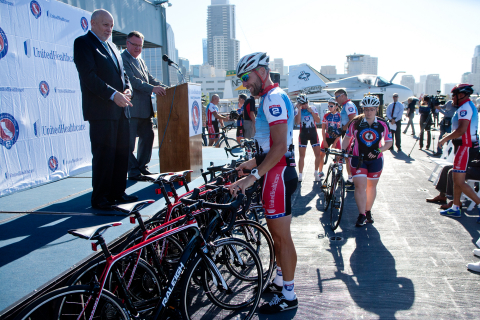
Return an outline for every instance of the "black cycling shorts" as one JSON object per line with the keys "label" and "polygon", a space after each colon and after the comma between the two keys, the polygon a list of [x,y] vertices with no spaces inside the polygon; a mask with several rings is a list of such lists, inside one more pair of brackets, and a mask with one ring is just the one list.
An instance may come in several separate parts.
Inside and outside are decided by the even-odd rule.
{"label": "black cycling shorts", "polygon": [[319,146],[320,144],[318,134],[316,128],[310,128],[308,129],[302,129],[302,130],[299,135],[299,147],[303,147],[306,148],[308,144],[309,140],[312,147]]}

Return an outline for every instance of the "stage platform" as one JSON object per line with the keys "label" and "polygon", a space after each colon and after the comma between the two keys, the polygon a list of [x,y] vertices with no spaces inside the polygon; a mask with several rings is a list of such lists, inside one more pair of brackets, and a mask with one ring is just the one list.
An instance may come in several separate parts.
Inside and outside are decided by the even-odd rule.
{"label": "stage platform", "polygon": [[[430,160],[433,152],[414,148],[410,159],[408,155],[416,140],[409,133],[402,135],[402,152],[386,152],[384,169],[378,187],[377,197],[372,211],[376,222],[358,229],[354,225],[358,214],[352,191],[347,193],[343,219],[336,233],[330,230],[328,212],[324,213],[320,183],[313,180],[314,156],[311,147],[307,148],[304,172],[304,181],[299,184],[292,200],[292,233],[298,256],[295,288],[299,301],[299,309],[282,313],[280,319],[479,319],[480,309],[477,298],[480,294],[480,274],[468,271],[465,264],[480,261],[471,254],[480,235],[480,224],[476,223],[479,211],[465,212],[459,220],[440,216],[438,205],[426,203],[424,199],[438,195],[434,187],[427,179],[435,165]],[[133,227],[125,217],[98,215],[89,206],[91,182],[89,174],[80,175],[0,199],[0,210],[16,212],[0,214],[0,310],[2,315],[18,301],[69,270],[92,253],[89,242],[67,235],[65,230],[115,221],[125,222],[123,226],[111,229],[105,234],[111,242]],[[157,198],[153,191],[154,186],[145,182],[129,182],[127,193],[138,195],[140,199]],[[213,161],[217,164],[228,162],[223,150],[204,148],[204,167]],[[148,216],[164,205],[160,200],[141,212]],[[254,319],[278,319],[256,314]],[[295,129],[294,140],[297,144],[299,131]],[[434,131],[435,146],[438,140],[438,131]],[[416,133],[419,134],[418,115],[416,119]],[[196,179],[190,186],[202,183]],[[272,295],[265,295],[264,299],[270,299]]]}

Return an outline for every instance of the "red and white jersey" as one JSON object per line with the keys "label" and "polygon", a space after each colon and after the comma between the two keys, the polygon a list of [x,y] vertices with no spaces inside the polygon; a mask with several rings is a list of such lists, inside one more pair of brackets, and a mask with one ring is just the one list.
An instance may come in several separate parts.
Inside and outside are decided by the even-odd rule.
{"label": "red and white jersey", "polygon": [[213,121],[217,121],[217,120],[213,114],[215,112],[217,112],[218,114],[219,110],[218,107],[212,103],[209,103],[206,109],[207,117],[207,124],[211,124]]}
{"label": "red and white jersey", "polygon": [[478,141],[477,131],[478,129],[478,114],[477,110],[472,102],[469,100],[457,109],[457,110],[453,117],[452,122],[452,131],[456,130],[459,125],[459,120],[467,120],[468,124],[467,131],[457,140],[462,140],[462,146],[472,147],[474,142]]}

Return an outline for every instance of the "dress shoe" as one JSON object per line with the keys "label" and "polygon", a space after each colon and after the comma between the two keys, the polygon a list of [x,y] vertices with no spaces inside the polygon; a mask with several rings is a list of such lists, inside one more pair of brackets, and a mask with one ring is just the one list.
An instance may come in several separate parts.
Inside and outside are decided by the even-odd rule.
{"label": "dress shoe", "polygon": [[138,196],[128,195],[125,193],[119,197],[115,199],[117,203],[127,203],[134,202],[138,201]]}
{"label": "dress shoe", "polygon": [[146,175],[148,175],[157,174],[155,173],[150,172],[148,168],[144,168],[146,169],[140,169],[141,174]]}
{"label": "dress shoe", "polygon": [[92,208],[93,208],[106,211],[113,211],[112,205],[114,205],[114,203],[110,201],[106,200],[104,202],[96,203],[97,204],[92,204]]}
{"label": "dress shoe", "polygon": [[431,198],[426,199],[426,202],[433,203],[440,203],[445,204],[447,203],[446,199],[447,201],[446,197],[443,197],[439,195],[435,196],[437,197]]}
{"label": "dress shoe", "polygon": [[403,149],[399,148],[397,150],[398,153],[402,152],[402,150]]}
{"label": "dress shoe", "polygon": [[440,208],[445,210],[451,208],[453,205],[453,201],[449,201],[451,202],[448,202],[448,204],[445,204],[441,205],[441,207]]}

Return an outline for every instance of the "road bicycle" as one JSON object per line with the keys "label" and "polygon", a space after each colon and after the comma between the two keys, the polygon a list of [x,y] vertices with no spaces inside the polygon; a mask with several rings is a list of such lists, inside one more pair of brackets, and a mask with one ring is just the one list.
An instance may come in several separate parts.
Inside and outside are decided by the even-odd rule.
{"label": "road bicycle", "polygon": [[333,149],[327,149],[325,157],[325,165],[328,161],[328,156],[331,155],[337,156],[329,166],[328,170],[322,185],[322,190],[324,194],[324,213],[330,208],[330,226],[332,230],[336,230],[340,223],[342,216],[345,197],[345,181],[343,175],[343,159],[352,158],[358,158],[359,160],[356,170],[363,164],[363,153],[361,157],[351,155],[343,150]]}
{"label": "road bicycle", "polygon": [[[207,242],[203,237],[200,228],[193,215],[197,210],[214,209],[215,216],[210,223],[210,227],[219,223],[221,218],[218,211],[227,212],[234,216],[243,201],[243,195],[239,195],[235,201],[229,204],[208,203],[201,200],[192,205],[183,207],[184,216],[177,218],[177,227],[154,236],[116,255],[111,254],[102,235],[108,228],[121,225],[121,222],[73,230],[68,230],[70,234],[80,238],[94,241],[93,248],[100,246],[106,262],[100,279],[92,281],[89,285],[65,287],[51,292],[36,300],[19,314],[15,319],[166,319],[168,311],[173,312],[177,311],[176,316],[180,315],[185,319],[224,317],[234,316],[246,319],[250,319],[259,302],[260,292],[254,288],[263,288],[262,266],[258,256],[249,244],[239,239],[227,238]],[[128,291],[133,279],[136,268],[132,268],[132,273],[124,273],[118,263],[131,255],[136,255],[139,262],[142,249],[165,238],[184,232],[188,233],[190,237],[176,266],[174,273],[169,279],[168,284],[155,299],[141,305],[135,303]],[[145,205],[154,201],[148,200],[117,206],[121,210],[136,212]],[[118,297],[106,289],[107,281],[113,278],[116,283]],[[233,216],[227,230],[233,228]],[[169,300],[180,301],[178,307]]]}
{"label": "road bicycle", "polygon": [[[228,131],[229,131],[235,128],[233,123],[229,125],[225,126],[220,129],[221,131],[216,133],[212,133],[211,135],[219,134],[219,138],[218,141],[213,144],[213,147],[222,148],[226,147],[230,148],[236,146],[240,145],[239,144],[236,139],[231,138],[227,136]],[[209,145],[205,142],[207,141],[210,134],[201,133],[203,134],[202,135],[203,146],[207,146]]]}

